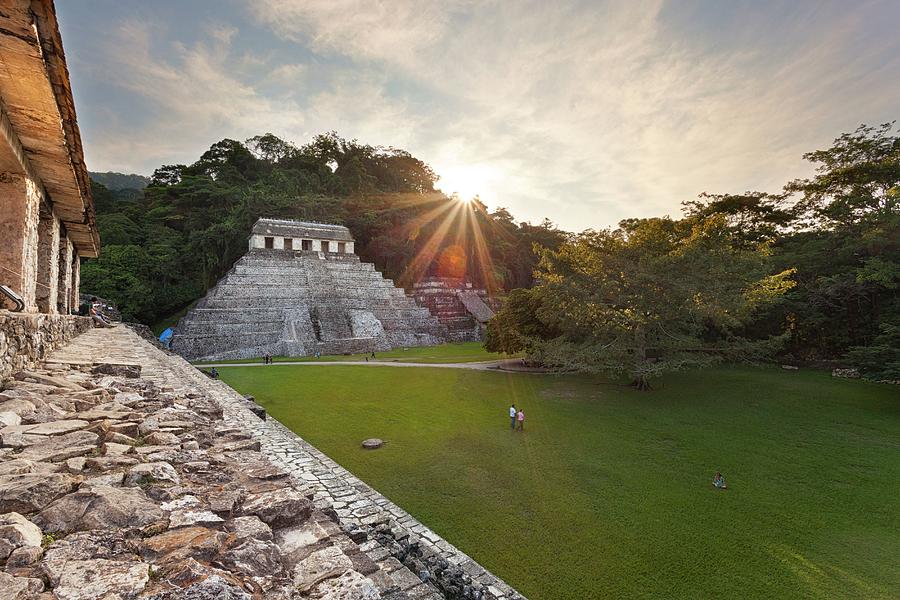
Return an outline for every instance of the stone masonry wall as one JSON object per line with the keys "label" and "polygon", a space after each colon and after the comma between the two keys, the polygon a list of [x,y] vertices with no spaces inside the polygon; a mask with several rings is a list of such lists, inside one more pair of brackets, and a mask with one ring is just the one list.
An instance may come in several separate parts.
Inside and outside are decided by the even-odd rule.
{"label": "stone masonry wall", "polygon": [[429,277],[414,284],[413,295],[417,304],[428,309],[448,331],[447,340],[452,342],[479,341],[483,338],[484,325],[493,315],[493,310],[488,304],[492,302],[485,289],[473,288],[472,284],[461,279],[451,278]]}
{"label": "stone masonry wall", "polygon": [[38,275],[38,227],[40,211],[41,194],[39,186],[35,181],[23,175],[12,173],[0,173],[0,195],[3,199],[3,211],[0,216],[0,282],[8,285],[24,299],[26,311],[37,311],[37,305],[35,293]]}
{"label": "stone masonry wall", "polygon": [[[349,600],[524,600],[521,595],[458,549],[276,421],[259,419],[243,397],[222,382],[211,380],[180,357],[166,354],[123,326],[112,329],[94,329],[51,355],[42,373],[17,375],[15,387],[45,402],[75,401],[64,421],[23,431],[9,429],[10,443],[27,442],[37,446],[28,455],[44,457],[56,446],[53,436],[79,436],[85,443],[48,459],[56,464],[58,485],[49,490],[33,484],[44,491],[25,506],[24,519],[47,533],[61,527],[64,535],[44,549],[15,549],[17,569],[5,568],[19,586],[50,587],[58,599],[92,598],[105,594],[161,600],[202,600],[239,598]],[[81,387],[53,392],[41,374],[53,372]],[[91,586],[81,596],[63,580]],[[110,568],[111,577],[91,579],[91,573]],[[110,508],[119,500],[122,514]]]}
{"label": "stone masonry wall", "polygon": [[59,240],[58,255],[58,272],[57,309],[60,314],[69,314],[70,302],[72,294],[72,267],[74,246],[69,238],[64,236]]}
{"label": "stone masonry wall", "polygon": [[53,350],[63,345],[79,334],[91,328],[90,318],[84,317],[27,313],[14,313],[0,310],[0,379],[15,371],[32,367],[44,359]]}
{"label": "stone masonry wall", "polygon": [[60,220],[49,211],[42,211],[39,223],[38,234],[38,275],[36,287],[36,299],[38,310],[43,313],[57,313],[57,302],[59,267]]}
{"label": "stone masonry wall", "polygon": [[25,178],[26,205],[25,210],[22,271],[22,294],[25,301],[25,311],[37,311],[37,302],[36,293],[38,274],[38,229],[40,214],[41,191],[38,183],[30,178]]}

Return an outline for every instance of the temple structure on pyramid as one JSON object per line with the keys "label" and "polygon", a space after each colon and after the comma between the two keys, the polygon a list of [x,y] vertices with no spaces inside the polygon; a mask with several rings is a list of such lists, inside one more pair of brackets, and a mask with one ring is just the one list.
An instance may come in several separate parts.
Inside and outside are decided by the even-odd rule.
{"label": "temple structure on pyramid", "polygon": [[213,360],[251,358],[267,355],[306,356],[319,352],[324,355],[388,350],[392,348],[433,345],[447,339],[447,329],[432,314],[368,263],[363,263],[354,252],[354,240],[346,226],[273,219],[259,219],[252,228],[248,251],[232,268],[179,323],[173,337],[173,349],[189,360]]}

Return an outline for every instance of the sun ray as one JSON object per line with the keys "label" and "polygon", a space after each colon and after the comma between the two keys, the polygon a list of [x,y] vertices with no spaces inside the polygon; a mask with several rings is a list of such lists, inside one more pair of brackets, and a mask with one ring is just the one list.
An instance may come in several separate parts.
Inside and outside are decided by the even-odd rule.
{"label": "sun ray", "polygon": [[488,249],[486,241],[476,216],[476,209],[473,205],[469,205],[466,214],[469,225],[468,229],[471,229],[472,238],[475,251],[475,263],[481,274],[481,281],[490,296],[494,296],[499,287],[497,282],[492,258]]}
{"label": "sun ray", "polygon": [[443,242],[446,237],[455,218],[455,214],[462,209],[461,203],[452,208],[452,213],[447,215],[422,247],[413,258],[404,270],[400,277],[401,284],[407,286],[419,280],[432,264],[435,258],[442,247]]}
{"label": "sun ray", "polygon": [[407,238],[411,232],[418,230],[435,220],[455,207],[453,203],[449,202],[443,201],[427,212],[410,220],[401,227],[400,234]]}

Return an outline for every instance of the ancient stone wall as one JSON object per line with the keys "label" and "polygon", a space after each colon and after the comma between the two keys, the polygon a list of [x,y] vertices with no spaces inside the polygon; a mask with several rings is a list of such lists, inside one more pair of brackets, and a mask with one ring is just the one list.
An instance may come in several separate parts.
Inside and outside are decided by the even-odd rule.
{"label": "ancient stone wall", "polygon": [[405,512],[271,419],[262,420],[247,408],[247,401],[223,383],[209,379],[179,357],[167,355],[122,326],[114,329],[95,329],[52,354],[41,370],[22,372],[0,383],[0,415],[9,422],[0,432],[0,592],[9,590],[14,598],[30,598],[45,591],[62,600],[98,598],[145,598],[153,600],[523,600],[518,593]]}
{"label": "ancient stone wall", "polygon": [[57,313],[57,302],[59,267],[60,221],[50,210],[43,210],[40,216],[38,231],[38,276],[36,288],[36,299],[39,312],[48,313]]}
{"label": "ancient stone wall", "polygon": [[80,280],[80,274],[81,260],[77,252],[74,252],[72,257],[71,276],[71,284],[69,304],[70,312],[77,312],[79,308]]}
{"label": "ancient stone wall", "polygon": [[71,241],[66,236],[62,236],[59,242],[58,255],[57,311],[61,314],[68,314],[71,306],[72,290],[72,267],[74,246]]}
{"label": "ancient stone wall", "polygon": [[[71,276],[73,269],[64,267],[59,261],[65,258],[72,259],[74,246],[58,215],[46,196],[43,183],[37,176],[24,154],[4,112],[0,106],[0,196],[5,200],[0,216],[0,283],[8,286],[23,299],[25,312],[57,313],[66,302],[60,302],[60,294],[78,287]],[[0,300],[0,308],[14,306],[4,298]]]}
{"label": "ancient stone wall", "polygon": [[[65,238],[82,257],[97,257],[100,243],[87,171],[84,160],[65,59],[52,0],[20,0],[4,3],[0,16],[0,63],[4,68],[0,80],[0,276],[0,282],[21,297],[25,312],[56,313],[61,305],[59,289],[77,291],[77,280],[63,278],[60,273],[74,273],[70,268],[60,269],[61,239]],[[18,303],[1,299],[0,308],[14,308]]]}
{"label": "ancient stone wall", "polygon": [[63,345],[79,334],[91,328],[90,318],[84,317],[28,313],[13,313],[0,309],[0,379],[15,371],[32,367],[46,358],[48,353]]}
{"label": "ancient stone wall", "polygon": [[0,282],[8,285],[24,299],[26,311],[36,311],[38,306],[35,292],[38,276],[38,235],[39,209],[41,200],[40,189],[36,182],[26,176],[7,172],[0,174],[0,192],[4,199],[3,210],[0,214],[0,274]]}

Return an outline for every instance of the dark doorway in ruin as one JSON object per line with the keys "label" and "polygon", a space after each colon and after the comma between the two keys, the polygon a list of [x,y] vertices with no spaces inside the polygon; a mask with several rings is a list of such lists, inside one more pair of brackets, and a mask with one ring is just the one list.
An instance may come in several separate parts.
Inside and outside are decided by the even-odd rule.
{"label": "dark doorway in ruin", "polygon": [[346,251],[346,244],[343,242],[338,242],[338,253],[345,253]]}
{"label": "dark doorway in ruin", "polygon": [[284,250],[293,250],[293,239],[289,238],[285,238],[284,241]]}
{"label": "dark doorway in ruin", "polygon": [[274,247],[274,237],[265,237],[264,240],[264,245],[266,249],[273,249]]}
{"label": "dark doorway in ruin", "polygon": [[321,248],[322,252],[330,252],[330,243],[327,241],[322,241],[321,244]]}
{"label": "dark doorway in ruin", "polygon": [[301,249],[305,251],[311,251],[312,249],[312,240],[302,240],[301,243]]}

